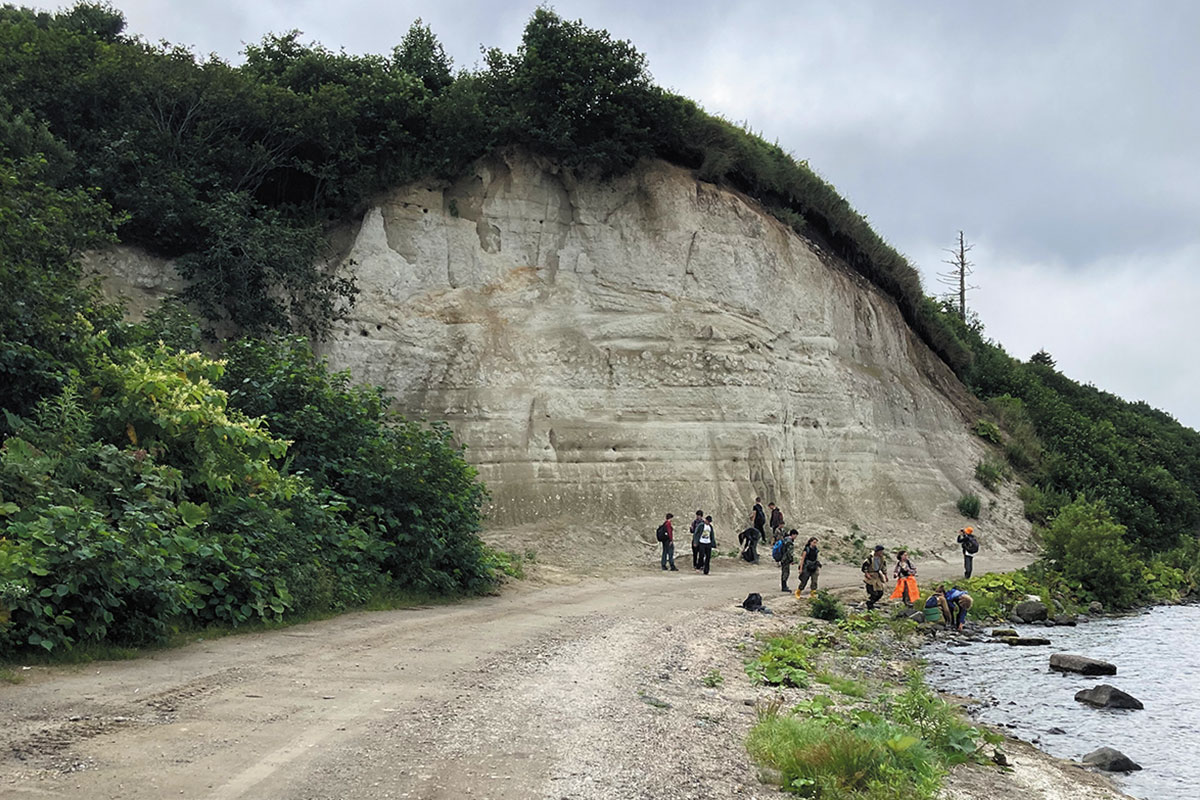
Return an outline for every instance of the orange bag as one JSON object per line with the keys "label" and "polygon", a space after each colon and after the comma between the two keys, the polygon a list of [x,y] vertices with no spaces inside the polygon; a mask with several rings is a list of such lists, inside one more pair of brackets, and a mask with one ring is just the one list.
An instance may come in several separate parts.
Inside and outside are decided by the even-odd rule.
{"label": "orange bag", "polygon": [[916,604],[920,598],[919,590],[915,576],[908,576],[903,578],[898,579],[894,590],[890,596],[890,599],[902,599],[906,602]]}

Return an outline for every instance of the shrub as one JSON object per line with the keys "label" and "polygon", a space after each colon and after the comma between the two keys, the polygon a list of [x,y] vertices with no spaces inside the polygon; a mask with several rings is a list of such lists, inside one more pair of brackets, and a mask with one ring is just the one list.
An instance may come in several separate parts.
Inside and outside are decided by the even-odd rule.
{"label": "shrub", "polygon": [[349,518],[387,546],[383,563],[401,587],[438,592],[481,591],[493,583],[493,569],[478,537],[486,491],[445,425],[418,425],[390,413],[380,387],[353,386],[348,372],[330,373],[303,337],[267,340],[244,339],[229,345],[221,385],[229,390],[230,403],[254,418],[261,414],[274,433],[291,441],[289,452],[292,468],[307,475],[317,489],[332,491],[346,500]]}
{"label": "shrub", "polygon": [[1125,528],[1114,521],[1103,501],[1090,502],[1081,496],[1060,511],[1043,534],[1044,557],[1048,565],[1062,575],[1068,585],[1083,592],[1086,596],[1117,608],[1130,607],[1137,599],[1145,566],[1125,540]]}
{"label": "shrub", "polygon": [[1018,495],[1023,503],[1025,517],[1039,526],[1045,526],[1054,516],[1060,508],[1068,503],[1070,498],[1062,494],[1045,490],[1035,485],[1024,485],[1019,488]]}
{"label": "shrub", "polygon": [[957,502],[958,511],[964,516],[974,519],[978,519],[980,511],[981,503],[979,496],[973,493],[966,493],[961,495]]}
{"label": "shrub", "polygon": [[810,667],[812,655],[808,647],[802,642],[793,637],[784,636],[770,639],[763,650],[757,657],[746,664],[746,672],[752,680],[764,684],[789,686],[802,688],[808,685]]}
{"label": "shrub", "polygon": [[830,621],[837,621],[846,617],[846,608],[834,595],[826,591],[822,590],[816,593],[811,602],[810,615],[815,618]]}
{"label": "shrub", "polygon": [[822,671],[815,676],[817,682],[828,686],[835,691],[847,696],[855,698],[864,698],[867,693],[866,687],[858,681],[826,671]]}
{"label": "shrub", "polygon": [[921,741],[900,727],[879,719],[852,726],[842,721],[825,718],[809,718],[772,714],[762,719],[751,729],[746,747],[756,760],[779,771],[781,787],[790,793],[809,798],[862,798],[866,800],[881,800],[903,796],[932,799],[942,772],[935,757]]}
{"label": "shrub", "polygon": [[967,761],[976,751],[981,733],[964,719],[960,711],[947,703],[925,685],[919,672],[914,671],[910,674],[904,690],[893,698],[884,698],[881,702],[889,719],[914,732],[949,764],[958,764]]}
{"label": "shrub", "polygon": [[985,440],[997,444],[1002,444],[1003,440],[999,427],[993,421],[982,419],[978,419],[972,429],[975,434]]}
{"label": "shrub", "polygon": [[1007,467],[1001,463],[988,458],[977,463],[974,477],[990,491],[995,491],[1000,482],[1007,479],[1010,475]]}

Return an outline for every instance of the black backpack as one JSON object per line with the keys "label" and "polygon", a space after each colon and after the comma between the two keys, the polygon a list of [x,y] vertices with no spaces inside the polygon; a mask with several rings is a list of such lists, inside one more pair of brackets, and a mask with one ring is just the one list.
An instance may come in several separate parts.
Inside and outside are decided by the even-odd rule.
{"label": "black backpack", "polygon": [[979,544],[977,539],[974,534],[966,534],[964,545],[964,552],[968,554],[976,554],[979,550]]}
{"label": "black backpack", "polygon": [[761,609],[763,607],[761,594],[757,593],[750,593],[742,603],[742,607],[747,610],[754,611]]}
{"label": "black backpack", "polygon": [[667,527],[664,521],[664,523],[660,525],[656,531],[656,537],[659,542],[664,543],[668,542],[668,536]]}

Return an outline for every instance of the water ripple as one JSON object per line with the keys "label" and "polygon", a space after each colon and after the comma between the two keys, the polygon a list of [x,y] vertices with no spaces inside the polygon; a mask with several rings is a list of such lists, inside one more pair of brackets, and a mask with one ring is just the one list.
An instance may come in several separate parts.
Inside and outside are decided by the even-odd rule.
{"label": "water ripple", "polygon": [[[945,692],[973,697],[986,703],[976,714],[981,721],[1008,728],[1017,737],[1033,742],[1052,755],[1076,760],[1100,746],[1116,747],[1145,769],[1118,780],[1125,792],[1147,800],[1190,800],[1200,793],[1200,760],[1194,757],[1200,738],[1200,606],[1159,607],[1133,616],[1095,621],[1078,627],[1028,627],[1020,633],[1051,638],[1051,647],[1026,648],[987,643],[948,648],[942,644],[929,645],[921,654],[929,661],[928,676],[930,684]],[[1073,700],[1075,692],[1103,683],[1114,685],[1144,702],[1145,709],[1136,711],[1095,709]],[[1117,665],[1117,676],[1090,677],[1051,672],[1048,667],[1050,653],[1068,652],[1100,659]],[[1053,727],[1064,731],[1061,735],[1048,733]]]}

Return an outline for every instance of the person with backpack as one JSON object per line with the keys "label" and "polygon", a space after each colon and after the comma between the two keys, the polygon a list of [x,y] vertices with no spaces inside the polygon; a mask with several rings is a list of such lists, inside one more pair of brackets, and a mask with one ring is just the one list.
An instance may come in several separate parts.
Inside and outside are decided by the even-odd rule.
{"label": "person with backpack", "polygon": [[699,546],[699,559],[700,567],[705,575],[709,574],[712,551],[716,546],[716,540],[711,515],[704,517],[703,525],[700,531],[698,542]]}
{"label": "person with backpack", "polygon": [[810,599],[818,589],[818,581],[821,564],[818,559],[818,537],[810,537],[803,550],[798,577],[800,583],[795,593],[798,599],[811,579],[811,586],[809,595]]}
{"label": "person with backpack", "polygon": [[665,516],[665,520],[659,527],[656,532],[657,539],[662,545],[661,564],[661,568],[664,572],[668,570],[668,560],[670,571],[677,571],[674,559],[674,555],[675,549],[673,537],[673,514],[667,513]]}
{"label": "person with backpack", "polygon": [[920,596],[916,579],[917,571],[906,551],[902,549],[897,554],[897,560],[893,572],[893,577],[898,581],[889,599],[902,599],[906,606],[911,607],[918,601]]}
{"label": "person with backpack", "polygon": [[947,590],[944,586],[938,586],[925,606],[929,607],[936,605],[940,609],[946,628],[952,628],[959,631],[963,630],[967,613],[973,604],[973,598],[964,590],[954,587]]}
{"label": "person with backpack", "polygon": [[770,510],[770,517],[769,524],[772,530],[772,543],[779,541],[783,534],[781,532],[785,525],[783,516],[781,511],[773,501],[767,505]]}
{"label": "person with backpack", "polygon": [[696,571],[700,569],[699,552],[699,543],[700,537],[704,524],[704,515],[703,511],[698,509],[695,513],[695,518],[692,522],[690,527],[693,563],[693,567]]}
{"label": "person with backpack", "polygon": [[751,527],[755,533],[751,534],[747,529],[747,543],[745,559],[750,562],[758,562],[756,549],[758,542],[765,542],[765,527],[767,519],[761,501],[761,497],[756,497],[752,512],[752,522]]}
{"label": "person with backpack", "polygon": [[793,529],[773,544],[772,551],[772,558],[779,563],[781,574],[781,592],[790,592],[788,581],[790,577],[791,567],[794,562],[794,542],[799,532]]}
{"label": "person with backpack", "polygon": [[979,545],[977,537],[975,536],[973,527],[966,527],[961,529],[957,539],[962,548],[964,564],[964,577],[968,579],[971,577],[973,569],[973,558],[979,549]]}
{"label": "person with backpack", "polygon": [[868,554],[862,565],[863,580],[867,597],[866,607],[868,611],[873,610],[886,591],[887,573],[885,549],[883,545],[877,545],[872,553]]}

